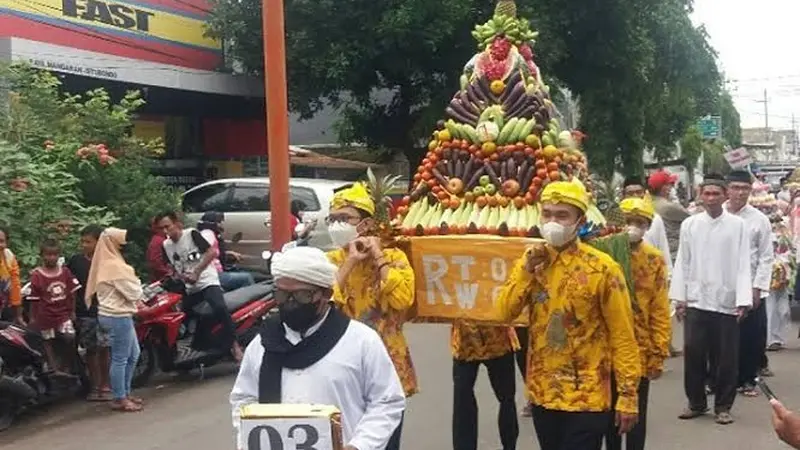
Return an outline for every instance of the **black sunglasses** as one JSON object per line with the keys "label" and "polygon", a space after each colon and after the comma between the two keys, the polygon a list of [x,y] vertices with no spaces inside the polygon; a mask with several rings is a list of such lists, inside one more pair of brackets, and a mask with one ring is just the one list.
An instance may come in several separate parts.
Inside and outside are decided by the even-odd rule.
{"label": "black sunglasses", "polygon": [[315,298],[315,294],[320,290],[308,289],[289,291],[278,288],[275,290],[274,295],[275,300],[279,303],[295,302],[301,304],[307,304],[313,302]]}

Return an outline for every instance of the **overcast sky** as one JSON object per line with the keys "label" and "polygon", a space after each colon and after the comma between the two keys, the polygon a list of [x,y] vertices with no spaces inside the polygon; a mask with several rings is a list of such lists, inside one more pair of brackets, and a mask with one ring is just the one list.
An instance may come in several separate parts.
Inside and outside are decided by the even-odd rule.
{"label": "overcast sky", "polygon": [[712,44],[719,54],[719,64],[724,73],[738,110],[742,117],[742,127],[765,127],[764,89],[767,89],[769,127],[775,129],[791,128],[793,112],[797,117],[797,127],[800,127],[800,59],[798,49],[800,30],[800,0],[694,0],[695,6],[694,20],[697,25],[704,24],[710,36]]}

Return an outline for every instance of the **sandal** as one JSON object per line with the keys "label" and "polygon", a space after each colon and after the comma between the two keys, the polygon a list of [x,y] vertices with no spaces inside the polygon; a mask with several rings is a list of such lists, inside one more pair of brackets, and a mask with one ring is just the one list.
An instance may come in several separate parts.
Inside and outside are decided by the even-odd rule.
{"label": "sandal", "polygon": [[714,419],[717,424],[726,425],[731,424],[735,421],[734,420],[731,415],[727,412],[721,412],[716,414]]}
{"label": "sandal", "polygon": [[136,404],[141,406],[144,405],[144,401],[142,398],[133,396],[128,396],[127,399]]}
{"label": "sandal", "polygon": [[92,390],[87,396],[86,400],[90,402],[105,402],[112,401],[113,397],[110,391],[107,392],[102,390]]}
{"label": "sandal", "polygon": [[767,351],[774,352],[780,351],[784,349],[784,348],[783,344],[777,343],[771,343],[766,349]]}
{"label": "sandal", "polygon": [[137,404],[133,402],[128,399],[124,399],[120,401],[114,401],[111,406],[112,411],[123,412],[129,413],[132,412],[139,412],[143,410],[142,406]]}

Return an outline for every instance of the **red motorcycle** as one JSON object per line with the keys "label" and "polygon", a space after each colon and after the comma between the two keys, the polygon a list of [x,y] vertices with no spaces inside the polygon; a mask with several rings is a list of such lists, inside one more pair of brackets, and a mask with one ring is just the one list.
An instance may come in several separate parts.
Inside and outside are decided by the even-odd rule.
{"label": "red motorcycle", "polygon": [[[203,302],[187,311],[180,308],[186,291],[182,282],[169,278],[149,285],[144,289],[146,301],[137,313],[136,332],[142,351],[134,373],[133,386],[138,387],[147,384],[157,368],[164,372],[188,372],[194,369],[203,369],[226,360],[233,360],[229,348],[221,348],[217,345],[222,326],[215,318],[209,305]],[[225,293],[224,299],[236,327],[236,339],[245,348],[258,332],[261,324],[275,304],[273,296],[274,285],[271,279]]]}

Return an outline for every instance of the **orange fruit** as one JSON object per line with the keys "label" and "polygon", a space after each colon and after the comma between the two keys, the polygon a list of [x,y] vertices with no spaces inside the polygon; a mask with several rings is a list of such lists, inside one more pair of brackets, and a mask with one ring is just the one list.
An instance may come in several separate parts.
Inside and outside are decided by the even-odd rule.
{"label": "orange fruit", "polygon": [[490,83],[490,90],[496,95],[500,95],[505,89],[505,83],[501,80],[495,80]]}

